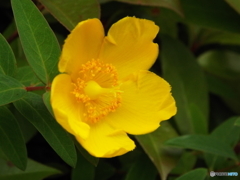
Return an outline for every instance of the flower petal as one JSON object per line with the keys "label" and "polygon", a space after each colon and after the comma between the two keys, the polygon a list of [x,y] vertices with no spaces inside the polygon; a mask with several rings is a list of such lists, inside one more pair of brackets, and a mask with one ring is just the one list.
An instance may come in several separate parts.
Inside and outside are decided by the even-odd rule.
{"label": "flower petal", "polygon": [[101,48],[104,37],[104,30],[101,23],[99,19],[90,19],[88,20],[80,22],[75,28],[74,28],[65,41],[62,52],[59,64],[59,71],[62,72],[66,72],[69,74],[74,74],[71,76],[75,77],[75,75],[78,71],[82,64],[90,60],[98,58],[99,52]]}
{"label": "flower petal", "polygon": [[71,92],[73,91],[73,87],[70,76],[66,74],[61,74],[57,76],[54,78],[51,89],[51,103],[54,114],[57,121],[60,125],[70,133],[76,136],[79,136],[84,139],[88,137],[90,128],[89,125],[81,121],[81,115],[84,113],[81,113],[82,109],[80,104],[78,103],[77,102],[74,96]]}
{"label": "flower petal", "polygon": [[135,18],[136,17],[127,17],[118,21],[117,23],[113,24],[109,31],[107,36],[104,40],[103,46],[100,55],[100,60],[109,63],[113,64],[118,70],[120,78],[126,77],[126,76],[135,71],[140,69],[147,70],[152,66],[156,59],[158,55],[158,45],[152,42],[159,30],[159,27],[154,24],[154,22],[148,20]]}
{"label": "flower petal", "polygon": [[118,108],[116,112],[110,114],[106,117],[106,121],[116,128],[121,129],[130,134],[135,134],[135,135],[148,133],[153,131],[158,128],[161,121],[169,119],[172,116],[176,114],[176,109],[175,102],[170,92],[171,88],[169,84],[166,81],[155,74],[148,71],[140,71],[137,73],[135,73],[128,77],[121,87],[122,92],[122,105]]}
{"label": "flower petal", "polygon": [[134,142],[128,137],[126,133],[121,130],[117,130],[113,129],[110,125],[103,121],[98,122],[98,123],[91,125],[90,133],[88,138],[84,140],[80,137],[76,137],[77,139],[84,148],[92,155],[96,157],[103,157],[108,158],[112,157],[119,156],[128,152],[132,150],[136,147],[135,146]]}

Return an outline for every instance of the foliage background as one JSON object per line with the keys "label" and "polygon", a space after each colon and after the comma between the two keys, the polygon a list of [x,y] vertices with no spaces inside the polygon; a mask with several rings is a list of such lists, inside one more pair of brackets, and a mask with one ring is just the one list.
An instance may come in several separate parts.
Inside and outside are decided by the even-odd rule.
{"label": "foliage background", "polygon": [[[43,179],[74,180],[146,180],[167,179],[171,180],[238,179],[238,177],[209,177],[209,171],[230,172],[240,172],[240,165],[239,161],[240,145],[239,141],[240,133],[240,9],[240,1],[236,0],[122,0],[115,1],[106,0],[0,0],[0,150],[0,180],[39,180]],[[172,86],[172,92],[177,104],[178,114],[170,120],[163,122],[158,130],[150,134],[132,137],[138,146],[135,150],[119,157],[108,159],[98,159],[91,156],[68,134],[54,120],[49,102],[49,91],[53,77],[57,74],[57,65],[61,47],[68,33],[78,22],[90,18],[100,18],[103,23],[106,32],[113,23],[126,16],[133,16],[152,20],[162,29],[155,40],[160,46],[160,54],[151,71],[165,78]]]}

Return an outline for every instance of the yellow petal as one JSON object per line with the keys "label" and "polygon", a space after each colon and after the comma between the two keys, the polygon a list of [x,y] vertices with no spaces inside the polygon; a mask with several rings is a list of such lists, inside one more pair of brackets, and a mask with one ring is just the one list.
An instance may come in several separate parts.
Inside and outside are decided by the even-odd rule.
{"label": "yellow petal", "polygon": [[121,90],[123,91],[122,96],[122,104],[115,112],[108,115],[105,120],[109,123],[116,128],[121,129],[130,134],[143,134],[151,132],[158,128],[161,121],[168,119],[176,114],[176,109],[175,102],[170,92],[171,88],[169,84],[166,81],[155,74],[148,71],[140,71],[137,73],[135,73],[129,76],[123,84],[122,83]]}
{"label": "yellow petal", "polygon": [[62,72],[67,72],[68,74],[72,74],[72,77],[75,77],[81,65],[82,64],[88,61],[93,59],[97,59],[105,35],[104,34],[104,30],[101,23],[99,19],[91,19],[81,22],[74,28],[65,41],[62,52],[59,64],[59,71]]}
{"label": "yellow petal", "polygon": [[100,54],[100,59],[105,62],[113,64],[118,70],[120,78],[125,77],[131,73],[141,69],[146,70],[152,66],[156,59],[158,55],[158,45],[152,42],[156,36],[160,28],[154,24],[154,22],[148,20],[135,18],[136,17],[127,17],[118,21],[117,23],[113,24],[109,31],[107,36],[104,40],[103,47]]}
{"label": "yellow petal", "polygon": [[84,140],[80,137],[76,137],[80,144],[92,155],[96,157],[103,157],[108,158],[122,155],[134,149],[135,145],[133,141],[128,137],[126,133],[120,130],[116,130],[114,129],[109,125],[103,121],[101,121],[91,126],[90,132],[88,138]]}
{"label": "yellow petal", "polygon": [[81,121],[82,111],[81,104],[77,103],[77,102],[74,96],[71,92],[73,91],[73,87],[70,76],[66,74],[61,74],[57,76],[54,78],[51,89],[51,103],[55,118],[60,125],[70,133],[76,136],[79,136],[85,139],[86,138],[88,137],[90,127],[89,126],[89,125]]}

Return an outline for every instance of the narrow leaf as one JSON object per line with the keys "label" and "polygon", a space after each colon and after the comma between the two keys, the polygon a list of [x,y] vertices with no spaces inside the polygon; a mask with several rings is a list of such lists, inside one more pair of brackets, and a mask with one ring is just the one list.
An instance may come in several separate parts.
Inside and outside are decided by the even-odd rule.
{"label": "narrow leaf", "polygon": [[[234,125],[236,121],[240,119],[240,117],[233,117],[231,118],[230,118],[225,121],[216,128],[214,130],[211,134],[211,136],[221,140],[223,142],[229,145],[233,150],[238,141],[240,136],[240,127]],[[205,153],[205,160],[210,169],[214,169],[221,168],[221,165],[223,168],[225,164],[227,159],[226,157],[219,157],[219,156],[207,153],[206,155]]]}
{"label": "narrow leaf", "polygon": [[18,168],[5,161],[1,159],[0,160],[0,179],[3,180],[26,180],[41,180],[51,175],[59,174],[62,173],[58,170],[51,167],[46,166],[39,163],[28,158],[26,170],[24,171],[19,170]]}
{"label": "narrow leaf", "polygon": [[208,124],[207,120],[208,118],[208,93],[204,75],[203,71],[198,64],[194,57],[188,49],[182,44],[178,41],[171,38],[167,36],[161,36],[161,40],[162,44],[161,49],[161,57],[163,68],[163,74],[165,79],[171,84],[172,88],[172,92],[177,104],[178,111],[175,117],[176,122],[182,134],[196,133],[207,134]]}
{"label": "narrow leaf", "polygon": [[99,4],[97,0],[77,0],[79,1],[73,0],[67,0],[69,1],[63,0],[50,0],[52,1],[46,0],[40,0],[40,1],[50,12],[55,18],[59,20],[59,22],[63,24],[68,30],[71,30],[81,21],[92,18],[100,18],[100,8]]}
{"label": "narrow leaf", "polygon": [[73,167],[75,166],[77,157],[74,144],[67,132],[61,127],[48,111],[43,102],[42,98],[38,95],[29,92],[27,97],[15,102],[14,104],[18,111],[27,119],[31,122],[42,135],[49,144],[62,159],[71,166]]}
{"label": "narrow leaf", "polygon": [[204,168],[197,168],[199,169],[195,169],[185,174],[178,178],[175,179],[178,180],[191,180],[195,179],[200,180],[205,180],[206,176],[207,176],[208,170]]}
{"label": "narrow leaf", "polygon": [[58,59],[60,54],[60,50],[59,45],[55,36],[44,17],[31,0],[11,0],[12,3],[12,7],[16,23],[20,38],[25,54],[30,65],[33,69],[36,74],[40,79],[40,80],[46,84],[50,83],[54,76],[58,73],[57,68]]}
{"label": "narrow leaf", "polygon": [[6,75],[1,75],[0,73],[0,106],[6,104],[10,103],[19,99],[25,96],[27,91],[26,91],[24,86],[18,81],[15,79],[11,77]]}
{"label": "narrow leaf", "polygon": [[[12,114],[6,107],[2,106],[1,108],[0,106],[0,147],[3,152],[7,158],[10,162],[8,163],[12,163],[20,169],[25,170],[27,163],[27,152],[23,136],[20,129],[18,122]],[[0,169],[3,169],[0,165]]]}
{"label": "narrow leaf", "polygon": [[217,138],[211,136],[203,135],[187,135],[183,136],[171,139],[165,142],[166,145],[170,145],[179,147],[186,148],[190,149],[197,150],[213,154],[225,157],[228,157],[233,159],[237,159],[237,158],[233,150],[230,146],[230,145],[224,142],[223,142]]}
{"label": "narrow leaf", "polygon": [[1,48],[0,55],[0,74],[4,74],[9,76],[13,76],[15,72],[16,68],[16,62],[13,51],[12,50],[10,46],[2,35],[1,33],[0,35],[0,50]]}
{"label": "narrow leaf", "polygon": [[[178,160],[179,150],[173,149],[168,147],[168,149],[163,143],[163,142],[169,139],[176,137],[177,135],[176,131],[174,130],[168,122],[162,122],[160,127],[155,131],[149,134],[137,136],[135,136],[138,141],[143,148],[146,153],[152,161],[156,167],[160,175],[162,180],[166,180],[168,174],[176,165]],[[168,152],[173,152],[171,153]]]}

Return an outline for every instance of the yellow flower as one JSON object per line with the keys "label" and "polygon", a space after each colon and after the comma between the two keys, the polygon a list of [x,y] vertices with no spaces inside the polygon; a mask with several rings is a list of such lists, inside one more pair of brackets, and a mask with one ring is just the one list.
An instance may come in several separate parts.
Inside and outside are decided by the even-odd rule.
{"label": "yellow flower", "polygon": [[52,83],[51,94],[51,103],[55,117],[59,124],[69,132],[74,135],[80,144],[92,155],[98,157],[112,157],[121,155],[136,148],[134,142],[128,137],[127,133],[135,135],[143,134],[151,132],[157,129],[161,121],[168,119],[176,113],[176,109],[175,102],[170,92],[170,85],[163,79],[148,70],[154,63],[158,55],[158,45],[152,42],[160,28],[151,21],[127,16],[114,24],[110,29],[106,37],[100,20],[96,19],[90,19],[79,23],[66,39],[62,52],[58,67],[61,74],[57,75]]}

